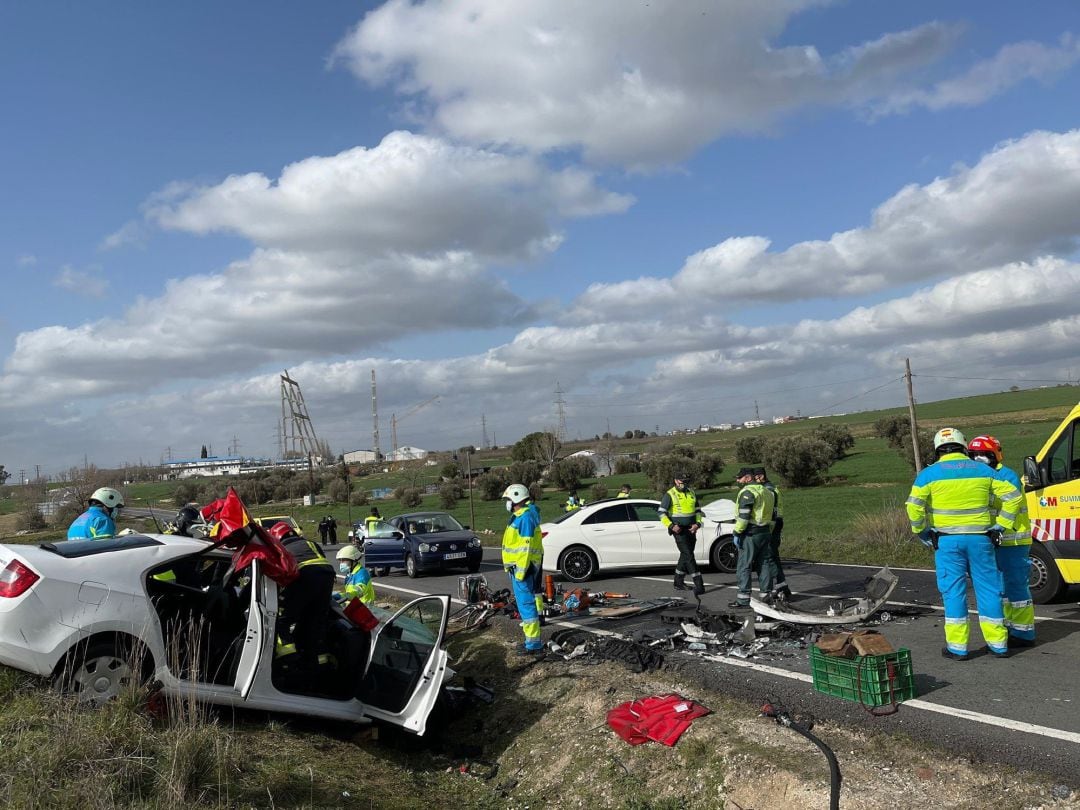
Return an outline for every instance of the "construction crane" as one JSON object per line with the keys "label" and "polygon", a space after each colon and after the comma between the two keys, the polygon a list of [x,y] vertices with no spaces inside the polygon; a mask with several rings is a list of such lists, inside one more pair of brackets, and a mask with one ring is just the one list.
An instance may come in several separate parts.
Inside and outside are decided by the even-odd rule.
{"label": "construction crane", "polygon": [[392,442],[392,453],[396,457],[399,447],[398,443],[397,428],[398,423],[408,418],[439,399],[441,395],[435,395],[435,396],[410,408],[401,418],[396,417],[396,414],[392,414],[391,420]]}

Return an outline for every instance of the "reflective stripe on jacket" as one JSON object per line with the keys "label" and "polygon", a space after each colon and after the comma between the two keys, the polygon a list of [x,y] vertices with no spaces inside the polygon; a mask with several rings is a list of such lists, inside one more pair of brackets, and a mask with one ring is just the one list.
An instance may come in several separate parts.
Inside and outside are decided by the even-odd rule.
{"label": "reflective stripe on jacket", "polygon": [[[961,453],[947,453],[935,463],[923,469],[915,479],[906,506],[912,532],[916,534],[930,528],[944,534],[983,534],[997,523],[1007,533],[1011,532],[1024,500],[1023,491],[1013,483],[998,476],[997,472],[982,462],[971,460]],[[996,498],[1000,499],[1001,507],[995,518],[991,510]]]}
{"label": "reflective stripe on jacket", "polygon": [[321,565],[325,565],[333,569],[334,567],[326,558],[324,553],[317,543],[301,536],[293,536],[285,539],[282,543],[284,547],[296,560],[298,568],[302,568]]}
{"label": "reflective stripe on jacket", "polygon": [[776,497],[772,491],[762,484],[751,483],[744,486],[737,495],[737,515],[734,527],[735,534],[741,534],[754,529],[768,529],[773,519]]}
{"label": "reflective stripe on jacket", "polygon": [[113,537],[117,531],[114,520],[104,508],[95,504],[73,521],[68,530],[67,539],[71,540],[82,539],[108,539]]}
{"label": "reflective stripe on jacket", "polygon": [[783,517],[782,506],[782,500],[780,492],[773,482],[767,481],[762,485],[773,494],[775,501],[772,517],[773,521]]}
{"label": "reflective stripe on jacket", "polygon": [[512,513],[509,523],[504,532],[502,543],[502,561],[504,568],[515,567],[515,576],[522,580],[531,562],[541,566],[543,558],[542,538],[538,518],[538,511],[530,505],[522,505]]}
{"label": "reflective stripe on jacket", "polygon": [[[1030,519],[1026,504],[1026,498],[1022,498],[1012,529],[1005,532],[1002,538],[1001,546],[1023,546],[1032,544],[1032,532]],[[1018,476],[1011,468],[999,465],[996,470],[997,477],[1007,481],[1019,491],[1023,489]],[[1002,504],[1001,498],[996,495],[992,508],[995,518],[1001,512]]]}
{"label": "reflective stripe on jacket", "polygon": [[365,604],[373,603],[376,596],[370,572],[362,563],[354,567],[345,580],[343,595],[346,600],[358,598]]}
{"label": "reflective stripe on jacket", "polygon": [[665,527],[669,527],[674,522],[687,527],[695,522],[701,524],[703,517],[701,511],[698,506],[696,494],[688,488],[680,492],[677,487],[672,487],[663,496],[658,510],[660,514],[661,521]]}

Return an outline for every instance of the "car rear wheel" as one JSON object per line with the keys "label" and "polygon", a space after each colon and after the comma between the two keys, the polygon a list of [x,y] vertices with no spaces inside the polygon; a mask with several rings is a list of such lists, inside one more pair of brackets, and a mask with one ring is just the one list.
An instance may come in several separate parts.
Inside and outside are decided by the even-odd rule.
{"label": "car rear wheel", "polygon": [[418,569],[414,556],[410,554],[406,554],[405,559],[405,568],[407,575],[411,578],[416,578],[420,576],[420,572]]}
{"label": "car rear wheel", "polygon": [[595,576],[598,566],[596,556],[591,550],[583,546],[572,546],[563,552],[559,563],[559,567],[565,577],[572,582],[587,582]]}
{"label": "car rear wheel", "polygon": [[1054,559],[1038,541],[1032,543],[1030,553],[1029,586],[1033,602],[1037,604],[1046,604],[1058,597],[1064,588],[1064,582]]}
{"label": "car rear wheel", "polygon": [[116,641],[103,641],[76,648],[68,657],[53,684],[63,693],[74,696],[79,704],[101,706],[120,695],[123,691],[146,680],[147,662]]}
{"label": "car rear wheel", "polygon": [[721,536],[713,545],[710,551],[710,561],[714,570],[721,573],[734,573],[737,567],[738,551],[731,536]]}

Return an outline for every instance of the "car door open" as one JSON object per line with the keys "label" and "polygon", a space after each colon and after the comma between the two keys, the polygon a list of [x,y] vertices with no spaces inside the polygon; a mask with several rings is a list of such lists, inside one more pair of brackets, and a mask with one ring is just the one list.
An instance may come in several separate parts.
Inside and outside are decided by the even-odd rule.
{"label": "car door open", "polygon": [[366,716],[395,724],[417,734],[424,734],[427,718],[434,706],[443,682],[448,656],[442,645],[451,598],[447,595],[435,595],[414,600],[400,610],[388,621],[379,625],[373,633],[370,655],[364,673],[358,684],[356,697],[364,704],[363,712]]}

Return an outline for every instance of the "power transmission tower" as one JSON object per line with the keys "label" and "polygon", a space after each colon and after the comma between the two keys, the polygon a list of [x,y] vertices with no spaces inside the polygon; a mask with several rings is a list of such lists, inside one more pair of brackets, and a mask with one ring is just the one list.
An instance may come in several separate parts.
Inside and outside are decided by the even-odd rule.
{"label": "power transmission tower", "polygon": [[380,449],[379,424],[377,409],[376,382],[375,370],[371,369],[371,393],[372,407],[373,429],[373,444],[374,460],[377,462],[381,460],[382,456]]}
{"label": "power transmission tower", "polygon": [[280,377],[281,384],[282,432],[284,449],[283,457],[305,456],[310,459],[319,454],[319,445],[302,394],[299,383],[292,379],[286,369]]}
{"label": "power transmission tower", "polygon": [[230,457],[234,457],[239,455],[240,445],[238,438],[234,433],[232,441],[228,448],[227,453]]}
{"label": "power transmission tower", "polygon": [[565,401],[563,398],[563,393],[559,381],[556,381],[555,394],[555,400],[557,424],[557,439],[561,442],[565,440],[566,432],[566,424]]}
{"label": "power transmission tower", "polygon": [[483,413],[481,417],[482,427],[482,449],[489,449],[489,443],[488,434],[486,426],[486,417]]}
{"label": "power transmission tower", "polygon": [[755,398],[754,404],[755,410],[755,420],[761,421],[760,420],[760,414],[759,409],[758,402]]}

